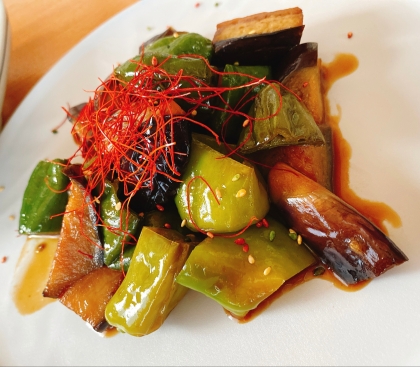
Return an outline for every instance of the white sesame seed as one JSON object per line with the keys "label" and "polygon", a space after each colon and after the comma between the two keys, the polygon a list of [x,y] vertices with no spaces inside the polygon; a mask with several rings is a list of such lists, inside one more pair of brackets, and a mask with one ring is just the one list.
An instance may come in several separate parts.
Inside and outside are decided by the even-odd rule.
{"label": "white sesame seed", "polygon": [[297,242],[300,246],[302,243],[302,239],[301,235],[298,235],[297,240]]}
{"label": "white sesame seed", "polygon": [[4,186],[0,186],[0,192],[4,191],[5,189],[5,187]]}
{"label": "white sesame seed", "polygon": [[240,176],[240,174],[235,174],[232,178],[232,180],[233,182],[239,180]]}
{"label": "white sesame seed", "polygon": [[289,233],[296,233],[296,231],[290,228],[289,231]]}
{"label": "white sesame seed", "polygon": [[221,192],[219,188],[216,188],[215,192],[218,199],[222,198],[222,196]]}
{"label": "white sesame seed", "polygon": [[9,218],[9,220],[13,220],[11,221],[15,220],[15,216],[14,215],[10,215]]}
{"label": "white sesame seed", "polygon": [[267,267],[264,271],[264,275],[267,276],[271,271],[271,267]]}
{"label": "white sesame seed", "polygon": [[255,262],[255,260],[253,256],[251,255],[248,256],[248,261],[250,264],[254,264]]}
{"label": "white sesame seed", "polygon": [[115,210],[119,211],[120,209],[121,211],[121,204],[122,206],[121,202],[119,202],[115,204]]}
{"label": "white sesame seed", "polygon": [[248,34],[251,35],[256,33],[256,30],[251,30],[251,32],[250,30]]}
{"label": "white sesame seed", "polygon": [[246,191],[245,189],[240,189],[236,194],[236,198],[240,198],[245,196],[247,192]]}
{"label": "white sesame seed", "polygon": [[185,227],[186,223],[186,219],[183,219],[181,223],[181,227]]}

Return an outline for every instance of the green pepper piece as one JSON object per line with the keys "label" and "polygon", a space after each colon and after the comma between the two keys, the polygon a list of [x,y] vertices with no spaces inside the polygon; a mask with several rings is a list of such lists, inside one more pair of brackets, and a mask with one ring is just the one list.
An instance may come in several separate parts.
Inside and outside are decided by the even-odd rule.
{"label": "green pepper piece", "polygon": [[140,225],[142,221],[141,217],[131,211],[121,207],[121,203],[117,195],[118,187],[118,180],[113,181],[105,180],[104,192],[100,200],[100,213],[104,226],[100,227],[102,232],[104,251],[104,263],[108,266],[115,260],[119,261],[123,246],[137,242],[137,238],[140,231]]}
{"label": "green pepper piece", "polygon": [[321,145],[326,143],[322,133],[310,113],[297,99],[294,95],[286,91],[280,89],[278,85],[268,85],[258,94],[250,111],[249,114],[257,119],[254,123],[250,134],[251,125],[248,125],[242,132],[238,144],[242,144],[240,151],[243,153],[251,153],[255,151],[286,145],[301,145],[305,144],[314,145]]}
{"label": "green pepper piece", "polygon": [[[207,238],[193,249],[184,267],[177,277],[176,282],[201,293],[213,299],[238,318],[244,317],[249,311],[255,309],[261,302],[272,294],[284,284],[284,282],[316,262],[315,258],[308,249],[290,238],[288,229],[272,218],[267,218],[270,228],[251,226],[240,236],[232,238],[221,237]],[[242,247],[233,242],[240,238],[249,246],[249,252],[244,252]]]}
{"label": "green pepper piece", "polygon": [[199,55],[209,60],[211,59],[214,51],[213,45],[211,40],[202,36],[202,35],[195,33],[184,33],[177,36],[171,35],[157,40],[145,48],[145,52],[149,52],[158,55],[166,56],[173,55]]}
{"label": "green pepper piece", "polygon": [[[163,228],[167,228],[167,226],[172,229],[177,231],[184,235],[191,234],[191,231],[186,227],[181,226],[182,223],[176,208],[166,204],[164,211],[157,210],[153,210],[144,214],[142,225],[148,227]],[[123,254],[123,258],[118,257],[107,267],[117,270],[121,270],[121,265],[123,265],[124,271],[127,272],[130,265],[135,246],[125,246]]]}
{"label": "green pepper piece", "polygon": [[258,221],[266,215],[269,209],[269,200],[267,192],[257,170],[249,163],[243,164],[225,156],[200,141],[193,135],[190,159],[182,178],[182,182],[178,190],[175,200],[181,219],[186,221],[186,225],[192,230],[197,230],[196,225],[204,232],[222,233],[240,231],[253,220]]}
{"label": "green pepper piece", "polygon": [[213,50],[212,41],[196,33],[185,33],[177,37],[171,36],[164,37],[159,39],[145,47],[144,52],[129,60],[115,69],[114,73],[121,79],[128,82],[135,75],[140,71],[138,63],[140,61],[146,65],[152,65],[152,59],[155,57],[158,63],[163,63],[160,67],[170,74],[175,76],[181,69],[184,75],[193,76],[206,82],[207,84],[211,82],[213,75],[206,62],[200,58],[194,57],[186,57],[178,58],[179,55],[198,55],[210,60]]}
{"label": "green pepper piece", "polygon": [[107,266],[109,267],[110,269],[121,271],[119,270],[124,269],[125,274],[127,272],[130,266],[132,257],[135,249],[137,247],[134,245],[129,245],[124,248],[122,259],[119,257],[115,258],[113,262]]}
{"label": "green pepper piece", "polygon": [[[213,74],[203,59],[185,57],[185,58],[170,57],[155,55],[148,52],[143,55],[139,55],[127,61],[115,69],[114,72],[117,77],[122,80],[128,82],[136,75],[140,72],[139,65],[140,60],[145,65],[152,65],[152,57],[155,56],[158,62],[161,63],[160,67],[171,75],[176,75],[181,70],[183,70],[183,75],[193,76],[202,80],[208,83],[212,82]],[[155,78],[159,78],[158,74]]]}
{"label": "green pepper piece", "polygon": [[133,255],[130,267],[122,283],[106,307],[105,316],[108,323],[123,332],[136,336],[141,336],[149,334],[159,328],[171,311],[186,293],[187,289],[175,282],[175,278],[183,266],[190,252],[190,246],[183,241],[183,236],[174,230],[148,227],[143,227]]}
{"label": "green pepper piece", "polygon": [[[226,74],[222,75],[221,84],[222,87],[235,87],[244,85],[253,79],[244,75],[234,74],[237,73],[250,75],[259,78],[271,78],[271,66],[241,66],[226,64],[224,71]],[[211,120],[211,126],[215,132],[223,136],[226,141],[236,143],[241,133],[244,117],[239,115],[232,115],[226,110],[217,110]],[[223,93],[222,98],[227,102],[225,104],[221,102],[218,107],[225,109],[232,109],[244,112],[249,110],[253,96],[254,96],[262,89],[264,85],[258,85],[254,87],[246,87],[229,90]],[[248,103],[243,102],[248,101]]]}
{"label": "green pepper piece", "polygon": [[62,168],[68,161],[57,159],[51,162],[49,161],[40,161],[35,168],[31,175],[24,193],[20,214],[19,223],[19,233],[24,234],[59,233],[61,228],[63,218],[61,214],[65,212],[66,205],[68,201],[68,194],[66,190],[69,184],[69,178],[62,173]]}

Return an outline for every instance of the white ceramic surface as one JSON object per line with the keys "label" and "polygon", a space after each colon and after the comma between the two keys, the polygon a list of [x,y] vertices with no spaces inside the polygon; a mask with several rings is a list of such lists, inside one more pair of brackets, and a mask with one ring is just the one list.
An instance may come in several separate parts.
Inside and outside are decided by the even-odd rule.
{"label": "white ceramic surface", "polygon": [[[0,184],[4,189],[0,194],[0,257],[8,256],[7,262],[0,265],[0,365],[320,365],[420,365],[420,253],[418,216],[420,200],[420,117],[418,61],[420,57],[420,2],[413,0],[392,1],[388,0],[287,0],[269,1],[235,0],[203,1],[196,7],[196,1],[143,0],[112,19],[90,35],[69,53],[37,84],[12,117],[0,137]],[[85,101],[100,78],[105,78],[115,65],[135,55],[140,43],[170,25],[178,29],[198,32],[211,38],[218,22],[257,12],[299,6],[304,10],[306,28],[302,41],[318,41],[321,59],[328,62],[338,53],[353,53],[360,61],[357,71],[335,83],[329,95],[333,107],[340,104],[342,112],[340,127],[353,149],[351,164],[351,186],[361,197],[387,203],[400,215],[403,224],[399,229],[388,226],[390,235],[411,260],[390,271],[355,293],[342,292],[326,281],[314,280],[286,294],[250,323],[238,324],[229,319],[218,305],[200,294],[190,291],[160,329],[147,337],[135,338],[124,334],[104,339],[92,331],[73,313],[57,302],[31,315],[23,316],[18,313],[10,297],[14,269],[25,238],[17,235],[17,221],[23,192],[32,169],[40,159],[70,156],[74,149],[68,123],[55,135],[50,132],[65,118],[61,107]],[[349,31],[354,33],[353,39],[346,38]]]}

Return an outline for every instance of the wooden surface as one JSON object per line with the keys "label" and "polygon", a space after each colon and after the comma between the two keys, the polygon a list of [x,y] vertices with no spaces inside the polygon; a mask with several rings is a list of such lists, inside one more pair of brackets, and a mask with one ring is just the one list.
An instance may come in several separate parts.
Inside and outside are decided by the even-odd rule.
{"label": "wooden surface", "polygon": [[119,12],[140,0],[3,0],[11,28],[11,48],[7,84],[2,116],[4,125],[23,99],[38,80],[68,51],[93,30]]}

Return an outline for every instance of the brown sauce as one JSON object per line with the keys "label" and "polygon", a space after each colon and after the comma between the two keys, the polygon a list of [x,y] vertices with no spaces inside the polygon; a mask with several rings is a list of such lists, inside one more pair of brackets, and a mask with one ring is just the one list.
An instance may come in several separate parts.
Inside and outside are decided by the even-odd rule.
{"label": "brown sauce", "polygon": [[42,292],[47,282],[52,262],[55,252],[57,246],[58,238],[46,238],[28,237],[24,245],[15,270],[14,281],[15,282],[12,293],[13,300],[19,312],[23,315],[34,313],[55,300],[43,297]]}
{"label": "brown sauce", "polygon": [[[351,205],[381,229],[384,233],[388,233],[384,223],[386,221],[396,228],[402,225],[401,219],[397,213],[385,203],[373,201],[359,197],[350,186],[350,172],[351,146],[344,138],[339,127],[341,109],[338,105],[339,114],[335,116],[331,115],[328,98],[325,98],[325,102],[326,118],[333,131],[334,171],[334,192],[345,201]],[[356,70],[358,66],[358,60],[354,55],[348,54],[339,54],[329,63],[322,63],[322,70],[324,94],[326,96],[334,82],[343,77],[350,74]]]}

